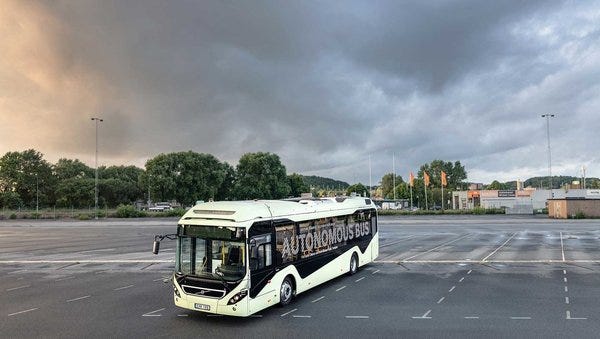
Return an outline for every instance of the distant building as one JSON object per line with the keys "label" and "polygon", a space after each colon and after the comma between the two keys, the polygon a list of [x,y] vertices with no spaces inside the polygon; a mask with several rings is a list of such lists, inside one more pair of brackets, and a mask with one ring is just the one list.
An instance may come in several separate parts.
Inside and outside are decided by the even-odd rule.
{"label": "distant building", "polygon": [[569,197],[557,198],[548,200],[548,213],[549,217],[563,219],[581,217],[592,217],[596,218],[600,217],[600,190],[581,190],[583,191],[587,191],[585,197]]}
{"label": "distant building", "polygon": [[476,207],[489,208],[505,208],[508,214],[532,214],[536,210],[540,210],[547,207],[548,199],[600,199],[600,190],[589,190],[564,188],[562,189],[544,190],[529,188],[521,190],[479,190],[457,191],[452,192],[452,208],[457,209],[472,209]]}

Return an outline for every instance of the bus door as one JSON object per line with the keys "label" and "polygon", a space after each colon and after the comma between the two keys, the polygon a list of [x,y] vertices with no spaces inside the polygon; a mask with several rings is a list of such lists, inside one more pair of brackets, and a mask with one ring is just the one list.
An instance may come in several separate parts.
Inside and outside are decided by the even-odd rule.
{"label": "bus door", "polygon": [[263,234],[251,237],[249,243],[249,257],[250,279],[250,298],[255,299],[249,305],[250,313],[276,303],[275,297],[277,294],[277,287],[270,283],[275,271],[272,238],[272,234]]}

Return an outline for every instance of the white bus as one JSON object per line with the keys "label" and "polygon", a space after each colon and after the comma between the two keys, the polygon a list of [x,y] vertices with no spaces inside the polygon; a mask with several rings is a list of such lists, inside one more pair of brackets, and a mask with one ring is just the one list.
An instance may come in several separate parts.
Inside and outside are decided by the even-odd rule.
{"label": "white bus", "polygon": [[[359,267],[371,262],[378,256],[378,236],[376,206],[370,199],[353,197],[290,201],[259,201],[211,202],[195,205],[179,221],[176,234],[177,244],[175,271],[172,278],[175,305],[183,308],[210,313],[237,316],[248,316],[275,304],[288,305],[296,295],[345,273],[354,274]],[[158,253],[158,241],[169,236],[156,236],[154,254]]]}

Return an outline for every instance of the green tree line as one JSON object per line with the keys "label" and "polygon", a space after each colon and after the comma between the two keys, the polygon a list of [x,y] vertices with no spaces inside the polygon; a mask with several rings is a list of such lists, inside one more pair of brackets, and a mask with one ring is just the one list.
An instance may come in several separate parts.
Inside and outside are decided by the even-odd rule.
{"label": "green tree line", "polygon": [[[198,200],[210,200],[279,199],[298,195],[309,190],[302,176],[295,173],[287,175],[285,167],[276,154],[260,152],[243,154],[235,168],[211,155],[189,151],[160,154],[147,161],[144,169],[133,166],[102,166],[98,168],[99,207],[115,207],[121,204],[130,204],[136,201],[175,201],[185,206],[191,205]],[[77,159],[60,159],[54,165],[45,160],[42,153],[30,149],[22,152],[9,152],[0,158],[0,208],[12,209],[56,206],[68,208],[87,208],[95,205],[95,170]]]}

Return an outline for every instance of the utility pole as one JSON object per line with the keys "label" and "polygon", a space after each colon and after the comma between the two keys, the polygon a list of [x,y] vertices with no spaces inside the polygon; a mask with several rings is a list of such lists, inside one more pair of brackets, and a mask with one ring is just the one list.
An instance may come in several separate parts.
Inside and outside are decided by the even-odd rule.
{"label": "utility pole", "polygon": [[91,120],[96,122],[95,123],[95,142],[96,140],[95,147],[95,211],[95,217],[96,221],[98,219],[98,215],[97,211],[98,207],[98,124],[99,122],[103,122],[103,119],[95,117],[92,117]]}
{"label": "utility pole", "polygon": [[393,174],[392,172],[393,178],[393,194],[394,206],[395,208],[396,194],[395,175],[395,153],[393,153]]}
{"label": "utility pole", "polygon": [[548,158],[548,166],[549,186],[550,192],[549,196],[550,200],[553,196],[552,189],[552,181],[551,160],[551,155],[550,134],[550,118],[552,118],[556,116],[553,114],[544,114],[540,116],[547,119],[546,120],[547,136]]}

